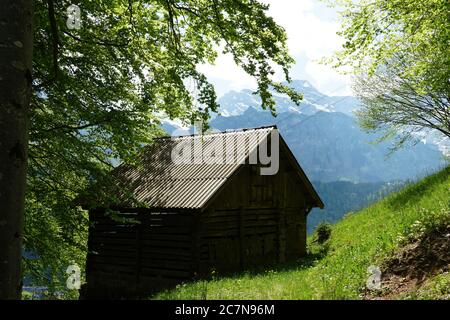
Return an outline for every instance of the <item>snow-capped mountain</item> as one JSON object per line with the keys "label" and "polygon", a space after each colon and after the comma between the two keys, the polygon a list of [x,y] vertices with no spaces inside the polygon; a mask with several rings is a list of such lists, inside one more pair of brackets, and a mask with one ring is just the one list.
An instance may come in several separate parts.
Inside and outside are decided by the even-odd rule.
{"label": "snow-capped mountain", "polygon": [[[326,112],[341,112],[349,115],[353,115],[353,111],[357,109],[359,104],[357,98],[350,96],[329,96],[320,92],[307,81],[303,80],[296,80],[289,84],[289,85],[304,95],[302,103],[298,106],[293,103],[288,97],[274,92],[273,95],[276,102],[277,113],[288,112],[301,113],[299,114],[311,115],[319,111]],[[219,103],[221,107],[218,113],[223,116],[233,116],[240,115],[250,107],[260,110],[261,101],[260,98],[248,89],[239,91],[231,91],[220,98]]]}

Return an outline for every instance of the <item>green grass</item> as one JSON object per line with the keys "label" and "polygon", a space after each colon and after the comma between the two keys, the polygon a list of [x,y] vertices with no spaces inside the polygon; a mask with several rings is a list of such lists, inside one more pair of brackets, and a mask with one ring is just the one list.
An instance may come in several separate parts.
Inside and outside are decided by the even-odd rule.
{"label": "green grass", "polygon": [[[432,175],[356,213],[349,214],[341,221],[333,226],[331,238],[326,244],[327,254],[321,254],[325,249],[309,240],[310,256],[296,263],[260,272],[248,272],[229,277],[220,278],[216,276],[211,280],[182,284],[175,289],[159,293],[152,298],[157,299],[360,299],[368,276],[367,268],[372,265],[378,265],[409,238],[450,219],[450,166],[440,172]],[[430,283],[428,291],[419,292],[415,296],[431,294],[450,281],[447,275]]]}

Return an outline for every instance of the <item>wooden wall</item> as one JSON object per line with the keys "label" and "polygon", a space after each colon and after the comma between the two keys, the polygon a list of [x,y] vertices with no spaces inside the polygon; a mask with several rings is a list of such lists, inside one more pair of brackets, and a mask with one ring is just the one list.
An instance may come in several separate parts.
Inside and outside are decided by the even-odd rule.
{"label": "wooden wall", "polygon": [[199,219],[199,232],[198,249],[200,253],[199,258],[199,272],[203,275],[210,274],[212,270],[222,273],[230,273],[259,266],[268,266],[281,262],[295,260],[306,254],[306,218],[308,211],[305,187],[295,175],[297,174],[283,157],[280,162],[279,174],[272,176],[261,176],[257,166],[246,166],[235,176]]}
{"label": "wooden wall", "polygon": [[126,214],[122,216],[133,217],[142,223],[138,224],[129,224],[115,221],[105,216],[102,211],[90,212],[90,219],[94,224],[89,231],[89,248],[86,267],[88,287],[85,296],[91,298],[114,298],[138,296],[142,293],[148,295],[151,290],[158,290],[178,283],[193,276],[197,267],[193,250],[194,246],[193,218],[193,214],[160,213],[142,212],[138,214]]}

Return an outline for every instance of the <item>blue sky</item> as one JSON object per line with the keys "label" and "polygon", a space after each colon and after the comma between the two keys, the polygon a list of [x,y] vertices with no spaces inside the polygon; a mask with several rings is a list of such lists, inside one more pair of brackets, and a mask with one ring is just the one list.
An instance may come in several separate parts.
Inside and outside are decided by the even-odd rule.
{"label": "blue sky", "polygon": [[[329,7],[319,0],[259,0],[270,5],[269,13],[277,23],[285,28],[288,36],[288,46],[291,54],[296,61],[296,65],[291,69],[291,75],[293,79],[302,79],[307,80],[314,86],[322,92],[331,95],[351,95],[351,78],[338,73],[330,67],[319,63],[319,59],[329,56],[342,45],[342,40],[336,33],[339,29],[337,10]],[[219,97],[230,90],[255,89],[255,81],[236,66],[230,55],[220,55],[214,65],[203,65],[199,67],[200,71],[204,72],[215,86]],[[277,75],[281,80],[282,75],[280,71]]]}

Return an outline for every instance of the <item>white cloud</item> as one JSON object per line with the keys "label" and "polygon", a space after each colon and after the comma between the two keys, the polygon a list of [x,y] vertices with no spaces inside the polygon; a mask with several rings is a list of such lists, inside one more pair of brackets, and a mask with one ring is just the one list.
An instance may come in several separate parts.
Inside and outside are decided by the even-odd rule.
{"label": "white cloud", "polygon": [[270,4],[269,14],[273,16],[277,23],[284,27],[288,36],[288,45],[291,55],[295,57],[297,61],[303,58],[306,62],[303,70],[293,69],[292,78],[307,78],[318,89],[326,94],[337,95],[348,95],[352,94],[350,86],[351,82],[349,76],[342,75],[329,66],[321,64],[318,61],[323,58],[331,55],[341,47],[343,40],[336,33],[339,29],[339,25],[336,12],[319,1],[309,0],[297,1],[299,0],[264,0],[264,2]]}
{"label": "white cloud", "polygon": [[207,64],[199,65],[198,70],[208,76],[208,77],[215,85],[219,95],[221,95],[231,90],[252,89],[252,90],[256,88],[256,81],[244,71],[235,64],[231,54],[220,54],[216,60],[214,65]]}
{"label": "white cloud", "polygon": [[343,75],[337,72],[328,66],[322,65],[308,60],[305,67],[305,71],[308,76],[309,81],[311,81],[313,86],[317,88],[320,91],[328,95],[352,95],[351,84],[351,79],[349,76]]}
{"label": "white cloud", "polygon": [[319,12],[324,11],[333,12],[320,2],[311,0],[266,0],[262,1],[270,5],[269,13],[275,20],[280,25],[285,28],[288,36],[288,44],[291,54],[296,55],[305,52],[307,56],[314,59],[328,54],[337,49],[341,41],[336,34],[339,26],[334,16],[329,14],[327,19],[321,19]]}
{"label": "white cloud", "polygon": [[[261,0],[270,6],[269,13],[277,23],[285,28],[288,36],[288,45],[290,53],[297,61],[297,66],[290,72],[293,79],[307,79],[322,92],[335,95],[351,94],[349,76],[340,75],[330,67],[319,64],[318,60],[324,57],[329,56],[340,47],[342,40],[336,33],[339,28],[336,12],[318,0]],[[256,88],[256,81],[235,65],[231,55],[220,55],[214,66],[208,65],[199,66],[200,71],[204,72],[215,85],[220,95],[230,90],[251,89]],[[277,80],[282,80],[282,72],[277,72],[276,76]],[[307,61],[299,61],[305,59]]]}

